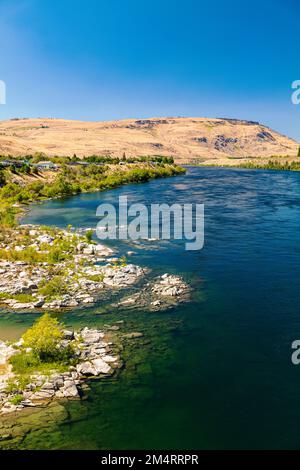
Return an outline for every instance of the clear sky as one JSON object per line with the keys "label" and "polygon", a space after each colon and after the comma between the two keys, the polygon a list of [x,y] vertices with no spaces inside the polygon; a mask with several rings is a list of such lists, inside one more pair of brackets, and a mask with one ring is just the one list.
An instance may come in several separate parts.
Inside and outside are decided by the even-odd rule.
{"label": "clear sky", "polygon": [[107,120],[131,117],[172,116],[198,116],[242,118],[259,121],[300,140],[300,107],[291,103],[291,83],[300,78],[299,53],[299,32],[300,4],[299,0],[119,0],[0,0],[0,80],[5,80],[7,87],[7,105],[0,105],[0,119],[15,117],[54,117],[89,120]]}

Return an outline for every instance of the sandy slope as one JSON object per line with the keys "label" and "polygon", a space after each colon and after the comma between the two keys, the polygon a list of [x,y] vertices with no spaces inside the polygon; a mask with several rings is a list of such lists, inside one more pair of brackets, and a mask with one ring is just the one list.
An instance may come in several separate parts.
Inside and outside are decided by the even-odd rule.
{"label": "sandy slope", "polygon": [[285,155],[296,156],[299,144],[293,140],[257,123],[247,121],[224,119],[196,118],[169,118],[131,119],[119,121],[101,122],[85,122],[46,118],[44,119],[25,119],[5,121],[0,121],[0,154],[22,155],[43,152],[49,155],[71,155],[75,153],[79,156],[95,154],[110,154],[120,156],[125,152],[127,156],[146,155],[172,155],[180,162],[188,162],[235,163],[247,157],[269,157],[273,155]]}

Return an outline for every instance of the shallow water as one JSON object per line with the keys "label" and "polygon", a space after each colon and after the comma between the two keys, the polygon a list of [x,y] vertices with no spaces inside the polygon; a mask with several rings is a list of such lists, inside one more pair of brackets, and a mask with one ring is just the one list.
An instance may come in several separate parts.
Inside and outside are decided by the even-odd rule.
{"label": "shallow water", "polygon": [[[149,313],[135,309],[113,311],[106,302],[92,308],[62,314],[63,320],[69,326],[98,325],[125,319],[124,330],[145,332],[145,337],[124,347],[126,367],[117,378],[93,384],[87,400],[64,404],[64,413],[53,413],[53,419],[48,419],[46,427],[39,430],[35,419],[22,443],[15,444],[22,448],[157,449],[299,448],[298,427],[300,416],[300,368],[291,364],[291,342],[300,337],[300,236],[300,173],[226,169],[190,168],[186,176],[153,181],[142,185],[131,185],[104,193],[86,194],[67,199],[47,202],[33,207],[25,222],[62,226],[90,227],[97,225],[96,208],[100,202],[116,202],[118,195],[127,195],[130,202],[205,203],[205,247],[199,252],[186,252],[182,242],[145,242],[138,244],[117,243],[121,254],[131,249],[137,253],[129,258],[134,263],[151,267],[155,273],[173,272],[182,275],[195,289],[192,301],[163,313]],[[0,318],[0,339],[17,338],[34,319],[34,314],[2,312]]]}

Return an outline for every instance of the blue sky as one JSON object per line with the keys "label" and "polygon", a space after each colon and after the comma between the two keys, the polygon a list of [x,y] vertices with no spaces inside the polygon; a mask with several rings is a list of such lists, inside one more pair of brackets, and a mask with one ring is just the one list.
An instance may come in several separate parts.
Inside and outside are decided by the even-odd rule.
{"label": "blue sky", "polygon": [[291,104],[291,82],[300,78],[299,55],[299,30],[300,2],[296,0],[254,0],[247,2],[235,0],[176,0],[85,0],[0,0],[0,80],[5,80],[7,87],[7,104],[0,106],[0,119],[15,117],[54,117],[89,120],[107,120],[131,117],[182,116],[230,117],[257,120],[300,140],[300,107]]}

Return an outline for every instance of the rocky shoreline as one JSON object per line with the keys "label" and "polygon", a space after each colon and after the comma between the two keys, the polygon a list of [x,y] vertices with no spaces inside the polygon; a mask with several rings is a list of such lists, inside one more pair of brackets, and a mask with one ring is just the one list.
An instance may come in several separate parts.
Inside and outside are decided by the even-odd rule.
{"label": "rocky shoreline", "polygon": [[[127,262],[124,258],[115,257],[112,248],[87,240],[88,228],[85,232],[79,231],[47,228],[30,225],[21,225],[0,240],[0,304],[4,305],[10,309],[20,311],[35,310],[40,311],[44,310],[51,311],[94,305],[100,299],[103,294],[112,290],[116,291],[133,286],[145,278],[149,270]],[[190,288],[181,277],[164,274],[141,286],[137,294],[124,298],[116,306],[129,306],[133,304],[144,307],[150,310],[160,310],[187,299]]]}
{"label": "rocky shoreline", "polygon": [[[109,247],[99,244],[86,242],[84,235],[64,230],[52,229],[49,234],[49,230],[33,226],[22,226],[14,231],[14,235],[0,244],[0,252],[2,256],[0,260],[0,302],[14,310],[32,310],[36,309],[53,310],[77,307],[96,303],[100,295],[107,289],[120,289],[132,285],[145,275],[147,270],[117,258],[112,258],[113,252]],[[54,248],[58,243],[67,244],[66,259],[55,262],[44,261]],[[58,280],[58,276],[62,277],[64,289],[60,286],[53,292],[43,295],[43,290],[39,289],[41,284],[46,285],[54,279]],[[27,261],[26,256],[29,251],[35,255],[38,261]],[[17,235],[21,235],[19,242]],[[28,244],[23,244],[25,239]]]}
{"label": "rocky shoreline", "polygon": [[[23,311],[57,311],[96,304],[103,293],[134,287],[135,293],[123,296],[113,307],[130,308],[142,308],[151,312],[164,310],[188,299],[191,289],[180,276],[166,274],[148,279],[149,270],[129,263],[124,257],[112,257],[114,253],[110,248],[92,241],[92,233],[90,229],[85,232],[27,225],[20,226],[0,235],[0,303],[12,310]],[[120,357],[120,339],[116,335],[123,321],[101,330],[85,328],[77,332],[64,330],[59,348],[62,352],[71,349],[75,353],[71,363],[62,362],[61,367],[44,372],[37,367],[31,375],[25,367],[24,374],[16,374],[11,362],[13,357],[24,352],[23,339],[15,343],[11,344],[0,341],[0,415],[6,415],[43,405],[49,405],[54,399],[81,399],[90,379],[101,379],[110,377],[124,365]],[[130,340],[139,339],[144,334],[137,332],[132,332],[122,336]]]}
{"label": "rocky shoreline", "polygon": [[113,306],[117,307],[128,308],[132,307],[137,308],[144,308],[150,311],[159,311],[164,310],[182,302],[188,301],[191,290],[190,286],[179,276],[171,275],[167,273],[157,277],[148,282],[140,288],[138,292],[132,295],[126,296]]}
{"label": "rocky shoreline", "polygon": [[0,414],[10,414],[31,407],[48,404],[55,399],[79,399],[84,395],[84,390],[87,386],[87,381],[94,378],[101,379],[112,376],[116,370],[121,368],[123,364],[119,354],[118,340],[113,332],[119,331],[120,326],[116,325],[105,330],[85,328],[77,332],[64,330],[64,337],[59,348],[66,349],[70,347],[74,347],[74,365],[66,367],[66,371],[60,372],[53,370],[46,374],[36,372],[31,375],[25,387],[22,386],[22,377],[14,374],[9,361],[12,356],[19,354],[22,340],[11,345],[0,341],[0,367],[1,371],[0,378]]}

